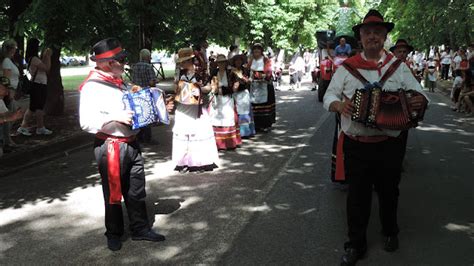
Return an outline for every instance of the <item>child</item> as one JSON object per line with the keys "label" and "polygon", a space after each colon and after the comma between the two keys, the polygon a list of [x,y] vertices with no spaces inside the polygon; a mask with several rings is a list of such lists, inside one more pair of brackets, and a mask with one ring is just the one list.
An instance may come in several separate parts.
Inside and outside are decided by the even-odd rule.
{"label": "child", "polygon": [[431,92],[435,92],[434,91],[436,87],[436,83],[438,78],[438,74],[436,70],[436,65],[435,63],[431,58],[429,64],[428,62],[428,67],[426,73],[425,87],[429,88],[430,93]]}

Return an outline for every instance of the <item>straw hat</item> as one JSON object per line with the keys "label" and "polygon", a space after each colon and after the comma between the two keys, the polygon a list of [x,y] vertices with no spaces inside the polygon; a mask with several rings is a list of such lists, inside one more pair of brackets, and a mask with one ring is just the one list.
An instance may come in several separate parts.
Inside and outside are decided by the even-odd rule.
{"label": "straw hat", "polygon": [[255,49],[260,49],[263,53],[264,49],[264,48],[262,44],[260,43],[256,43],[252,45],[251,49],[252,53]]}
{"label": "straw hat", "polygon": [[194,52],[192,48],[181,48],[178,52],[178,58],[176,61],[176,63],[180,63],[186,61],[195,57]]}
{"label": "straw hat", "polygon": [[215,61],[216,63],[223,62],[228,62],[228,60],[226,56],[222,54],[218,54]]}

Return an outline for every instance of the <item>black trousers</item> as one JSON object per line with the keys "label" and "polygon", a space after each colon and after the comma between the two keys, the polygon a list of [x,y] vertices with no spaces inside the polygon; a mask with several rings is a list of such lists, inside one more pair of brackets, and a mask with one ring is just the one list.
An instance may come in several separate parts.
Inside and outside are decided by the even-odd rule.
{"label": "black trousers", "polygon": [[441,71],[441,78],[446,80],[448,79],[450,64],[442,64]]}
{"label": "black trousers", "polygon": [[141,129],[137,136],[139,141],[142,142],[150,142],[152,139],[152,127],[150,126],[148,126]]}
{"label": "black trousers", "polygon": [[377,143],[364,143],[345,137],[344,140],[344,162],[346,178],[349,185],[347,201],[347,220],[348,226],[349,246],[359,249],[365,249],[367,246],[366,233],[371,210],[372,193],[374,189],[378,195],[379,203],[379,214],[382,227],[382,231],[385,236],[394,236],[398,234],[399,230],[397,222],[397,213],[399,190],[399,184],[401,176],[401,168],[404,151],[403,141],[402,138],[391,138],[388,140]]}
{"label": "black trousers", "polygon": [[[130,229],[133,235],[139,235],[147,232],[150,228],[147,213],[145,201],[146,194],[145,189],[145,184],[144,163],[139,146],[137,142],[131,143],[120,143],[120,167],[121,189],[130,222]],[[99,169],[103,191],[105,206],[105,221],[106,231],[105,235],[109,238],[120,238],[124,232],[124,225],[122,209],[122,205],[113,204],[109,204],[109,199],[110,193],[108,180],[107,159],[107,143],[103,140],[95,139],[94,150],[95,156]]]}

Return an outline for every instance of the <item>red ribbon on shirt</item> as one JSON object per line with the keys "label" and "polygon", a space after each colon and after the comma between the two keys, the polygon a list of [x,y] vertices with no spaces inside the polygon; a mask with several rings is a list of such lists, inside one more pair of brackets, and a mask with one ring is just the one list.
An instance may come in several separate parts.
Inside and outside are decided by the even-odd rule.
{"label": "red ribbon on shirt", "polygon": [[121,89],[123,85],[123,81],[122,78],[116,77],[109,73],[102,71],[98,69],[93,69],[95,70],[92,70],[84,81],[79,87],[79,91],[81,91],[84,85],[90,80],[100,80],[111,84]]}

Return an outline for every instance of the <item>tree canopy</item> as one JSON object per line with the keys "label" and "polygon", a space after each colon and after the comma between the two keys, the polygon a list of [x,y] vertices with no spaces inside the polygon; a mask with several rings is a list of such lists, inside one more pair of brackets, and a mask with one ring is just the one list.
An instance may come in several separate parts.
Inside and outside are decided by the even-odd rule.
{"label": "tree canopy", "polygon": [[[44,45],[53,48],[53,65],[48,86],[54,100],[49,109],[49,113],[62,113],[62,89],[59,59],[61,51],[85,54],[89,53],[92,45],[99,40],[108,37],[118,37],[132,56],[131,61],[136,60],[139,48],[162,49],[174,52],[180,47],[187,46],[206,40],[226,47],[238,41],[244,50],[251,43],[258,41],[273,48],[295,51],[303,47],[308,48],[316,48],[315,31],[340,28],[341,21],[346,20],[348,25],[358,23],[369,8],[378,8],[388,19],[397,25],[391,35],[392,39],[399,37],[407,39],[419,49],[424,49],[431,45],[447,44],[452,47],[471,44],[473,36],[473,23],[474,3],[470,0],[293,0],[184,0],[180,1],[146,0],[0,0],[0,39],[15,38],[22,50],[24,38],[35,37],[44,41]],[[356,15],[341,17],[344,10],[340,7],[349,7]]]}

